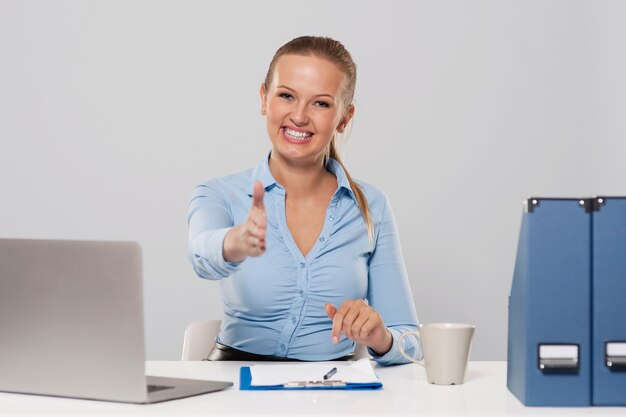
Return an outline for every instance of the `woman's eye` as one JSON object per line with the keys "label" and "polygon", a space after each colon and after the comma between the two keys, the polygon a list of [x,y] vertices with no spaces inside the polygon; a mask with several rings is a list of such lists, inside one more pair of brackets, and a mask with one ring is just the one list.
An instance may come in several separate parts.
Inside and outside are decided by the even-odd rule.
{"label": "woman's eye", "polygon": [[330,106],[329,103],[328,103],[324,101],[316,101],[315,104],[316,106],[328,108]]}
{"label": "woman's eye", "polygon": [[280,97],[284,99],[289,100],[293,99],[293,96],[291,94],[285,93],[280,93],[279,96]]}

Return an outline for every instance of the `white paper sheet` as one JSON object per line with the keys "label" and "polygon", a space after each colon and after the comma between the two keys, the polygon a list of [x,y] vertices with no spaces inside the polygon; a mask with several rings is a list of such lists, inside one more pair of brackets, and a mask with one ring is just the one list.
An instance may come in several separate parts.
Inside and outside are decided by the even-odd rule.
{"label": "white paper sheet", "polygon": [[323,380],[323,376],[330,371],[333,367],[337,367],[337,372],[327,381],[342,381],[346,383],[367,383],[380,382],[375,373],[368,358],[363,358],[354,362],[312,363],[282,364],[263,364],[250,366],[251,376],[251,385],[256,386],[281,385],[289,382],[302,381],[319,381]]}

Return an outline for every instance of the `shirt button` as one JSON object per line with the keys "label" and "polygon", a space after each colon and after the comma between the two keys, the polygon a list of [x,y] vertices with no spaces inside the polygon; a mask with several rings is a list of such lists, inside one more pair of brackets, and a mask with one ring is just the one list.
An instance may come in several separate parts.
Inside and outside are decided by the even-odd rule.
{"label": "shirt button", "polygon": [[324,242],[325,240],[325,238],[324,237],[320,237],[319,240],[320,242]]}
{"label": "shirt button", "polygon": [[291,318],[292,323],[295,323],[296,322],[296,318],[294,317]]}
{"label": "shirt button", "polygon": [[332,216],[330,216],[329,219],[330,221],[334,221],[334,217]]}
{"label": "shirt button", "polygon": [[281,350],[285,350],[285,345],[283,344],[281,344],[280,347]]}
{"label": "shirt button", "polygon": [[300,265],[301,269],[304,269],[306,265],[304,265],[306,264],[302,262],[301,264],[300,262]]}
{"label": "shirt button", "polygon": [[302,298],[304,293],[302,290],[299,290],[298,293]]}

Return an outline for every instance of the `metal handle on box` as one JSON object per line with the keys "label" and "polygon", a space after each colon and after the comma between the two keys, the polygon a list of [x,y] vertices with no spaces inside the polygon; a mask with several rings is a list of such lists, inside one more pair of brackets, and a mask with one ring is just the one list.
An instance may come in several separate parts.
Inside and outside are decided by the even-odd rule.
{"label": "metal handle on box", "polygon": [[578,344],[552,343],[538,344],[538,368],[543,372],[577,372],[579,368],[579,351],[580,349]]}
{"label": "metal handle on box", "polygon": [[610,370],[617,371],[626,371],[626,342],[618,342],[614,341],[612,342],[605,342],[605,361],[606,365]]}

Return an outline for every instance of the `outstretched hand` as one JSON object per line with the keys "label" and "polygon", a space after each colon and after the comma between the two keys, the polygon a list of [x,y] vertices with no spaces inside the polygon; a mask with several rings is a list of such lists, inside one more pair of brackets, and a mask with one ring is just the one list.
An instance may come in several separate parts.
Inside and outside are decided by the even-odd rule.
{"label": "outstretched hand", "polygon": [[254,184],[252,205],[245,221],[241,224],[232,228],[226,235],[224,241],[223,254],[226,261],[233,262],[240,262],[249,256],[257,257],[263,254],[266,249],[265,243],[266,229],[266,215],[263,202],[264,190],[261,181],[257,180]]}
{"label": "outstretched hand", "polygon": [[357,343],[364,344],[381,356],[388,352],[391,348],[393,341],[392,335],[385,326],[382,319],[375,309],[370,306],[363,300],[347,300],[337,309],[333,304],[325,304],[326,315],[333,320],[332,331],[332,338],[334,343],[338,343],[341,331],[350,339]]}

